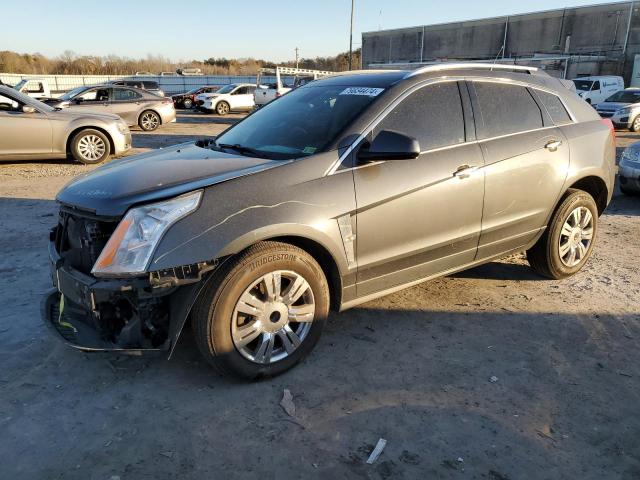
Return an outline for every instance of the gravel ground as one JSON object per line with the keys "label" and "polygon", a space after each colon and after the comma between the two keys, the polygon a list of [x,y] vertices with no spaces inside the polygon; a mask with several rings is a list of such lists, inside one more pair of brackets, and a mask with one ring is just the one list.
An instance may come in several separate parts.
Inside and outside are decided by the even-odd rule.
{"label": "gravel ground", "polygon": [[[0,303],[5,309],[0,318],[0,413],[1,449],[0,478],[15,479],[329,478],[622,479],[640,479],[640,239],[640,198],[617,195],[602,218],[595,253],[584,270],[566,281],[546,281],[534,275],[521,254],[411,288],[332,317],[325,335],[312,355],[297,368],[275,379],[246,385],[219,376],[200,360],[190,330],[182,337],[173,360],[85,355],[64,347],[41,324],[38,303],[48,287],[47,232],[54,222],[56,191],[71,178],[89,168],[63,162],[0,164],[0,205],[2,209]],[[135,152],[218,133],[227,126],[215,117],[181,113],[178,122],[151,134],[134,132]],[[284,389],[292,391],[296,416],[288,416],[279,405]],[[373,466],[364,462],[380,437],[389,442]],[[619,146],[638,140],[638,135],[619,133]]]}

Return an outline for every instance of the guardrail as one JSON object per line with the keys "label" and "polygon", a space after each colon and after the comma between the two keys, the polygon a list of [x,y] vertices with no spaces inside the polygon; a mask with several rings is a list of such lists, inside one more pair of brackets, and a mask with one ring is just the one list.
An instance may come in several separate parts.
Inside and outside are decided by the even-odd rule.
{"label": "guardrail", "polygon": [[[47,81],[53,94],[61,94],[76,87],[100,84],[109,81],[122,79],[155,81],[167,95],[182,93],[206,85],[216,85],[221,86],[232,83],[247,83],[256,84],[257,76],[181,76],[177,75],[173,76],[99,75],[48,75],[26,74],[14,74],[0,73],[0,81],[13,86],[24,79],[42,79]],[[275,77],[263,77],[262,81],[268,83],[276,82]]]}

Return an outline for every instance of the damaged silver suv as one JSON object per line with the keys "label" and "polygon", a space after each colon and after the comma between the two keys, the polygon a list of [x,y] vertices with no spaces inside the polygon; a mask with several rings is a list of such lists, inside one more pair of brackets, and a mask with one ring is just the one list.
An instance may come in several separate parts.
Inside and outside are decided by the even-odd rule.
{"label": "damaged silver suv", "polygon": [[514,252],[526,251],[531,267],[547,278],[560,279],[579,272],[591,254],[598,230],[598,218],[612,197],[614,181],[614,138],[611,125],[559,81],[534,68],[475,64],[448,64],[411,71],[358,72],[328,77],[300,88],[265,106],[211,141],[199,141],[112,162],[71,182],[58,195],[60,218],[49,239],[54,288],[43,301],[43,318],[71,345],[82,350],[138,353],[173,350],[186,321],[190,320],[202,356],[225,372],[252,379],[281,373],[300,361],[317,343],[331,308],[337,312],[423,281],[481,264]]}

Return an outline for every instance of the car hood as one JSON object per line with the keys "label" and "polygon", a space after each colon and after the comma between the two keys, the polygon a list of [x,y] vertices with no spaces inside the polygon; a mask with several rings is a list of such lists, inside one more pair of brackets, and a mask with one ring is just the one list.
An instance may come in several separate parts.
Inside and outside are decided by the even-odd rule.
{"label": "car hood", "polygon": [[621,108],[630,106],[635,104],[620,102],[602,102],[597,105],[597,110],[602,111],[616,111],[620,109]]}
{"label": "car hood", "polygon": [[111,162],[73,180],[60,191],[56,198],[62,204],[102,216],[120,217],[133,205],[144,203],[171,197],[288,163],[289,162],[234,155],[199,147],[194,143],[186,143]]}

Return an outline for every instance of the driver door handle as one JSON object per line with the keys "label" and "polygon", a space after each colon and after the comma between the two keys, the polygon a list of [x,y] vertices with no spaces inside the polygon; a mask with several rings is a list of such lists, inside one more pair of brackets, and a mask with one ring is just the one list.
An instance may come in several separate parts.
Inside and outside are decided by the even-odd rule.
{"label": "driver door handle", "polygon": [[464,164],[459,166],[453,174],[453,176],[462,179],[470,177],[471,175],[478,167],[474,165],[473,165]]}
{"label": "driver door handle", "polygon": [[545,144],[545,148],[551,152],[555,152],[562,145],[562,141],[558,140],[551,140]]}

